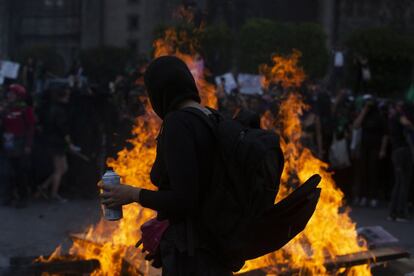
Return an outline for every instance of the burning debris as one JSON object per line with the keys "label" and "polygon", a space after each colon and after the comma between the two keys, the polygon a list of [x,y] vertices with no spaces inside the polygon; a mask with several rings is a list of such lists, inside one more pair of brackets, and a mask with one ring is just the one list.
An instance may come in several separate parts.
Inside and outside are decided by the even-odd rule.
{"label": "burning debris", "polygon": [[[268,86],[272,84],[280,84],[284,91],[283,100],[280,107],[278,116],[276,118],[268,112],[262,119],[263,127],[277,131],[281,138],[281,144],[285,157],[285,167],[281,181],[281,187],[278,194],[277,201],[285,197],[298,185],[315,173],[321,174],[322,178],[320,186],[322,190],[321,197],[314,214],[304,231],[282,249],[269,255],[247,263],[242,271],[247,271],[262,267],[270,267],[269,272],[279,274],[287,270],[297,269],[299,274],[323,275],[328,273],[325,260],[334,259],[338,256],[363,251],[367,249],[358,239],[356,228],[349,216],[349,210],[341,211],[343,206],[343,193],[336,187],[331,175],[327,170],[328,165],[316,158],[309,149],[303,147],[300,140],[302,132],[300,118],[306,107],[302,100],[298,90],[305,78],[305,72],[298,66],[300,55],[299,51],[294,51],[292,55],[285,57],[277,55],[273,57],[273,66],[262,65],[261,67],[264,77],[263,83]],[[368,264],[349,269],[349,275],[370,275],[370,270]]]}
{"label": "burning debris", "polygon": [[[156,216],[155,212],[145,209],[138,205],[128,205],[123,207],[123,219],[118,222],[109,222],[102,220],[96,225],[89,228],[82,239],[74,239],[69,254],[78,256],[82,259],[90,259],[99,260],[100,268],[91,275],[120,275],[125,257],[147,275],[151,268],[149,263],[145,261],[143,256],[139,250],[135,248],[135,244],[140,238],[139,228],[143,223]],[[156,155],[156,140],[161,124],[159,119],[148,104],[146,108],[146,114],[137,118],[133,132],[134,138],[129,141],[132,145],[132,149],[125,149],[118,153],[118,159],[109,159],[107,163],[121,176],[122,182],[133,186],[155,190],[148,177]],[[183,53],[177,47],[178,42],[184,42],[193,46],[193,42],[177,34],[173,28],[165,31],[165,37],[154,42],[155,52],[155,57],[166,55],[174,55],[184,60],[195,78],[203,104],[214,108],[218,105],[215,95],[215,87],[205,80],[203,61],[192,46],[189,54]],[[61,259],[58,254],[53,254],[47,261]]]}
{"label": "burning debris", "polygon": [[[301,126],[300,117],[306,107],[301,98],[298,89],[307,76],[299,65],[300,52],[294,51],[292,55],[286,57],[275,55],[272,60],[273,66],[264,65],[260,67],[263,75],[263,84],[267,87],[274,84],[280,85],[283,89],[282,101],[278,114],[266,113],[262,118],[262,126],[267,129],[276,131],[280,136],[286,162],[277,201],[283,199],[301,183],[316,173],[322,176],[321,188],[322,192],[320,201],[313,217],[304,231],[282,249],[266,256],[247,262],[241,271],[243,273],[259,269],[264,270],[271,275],[289,273],[299,274],[326,275],[334,271],[354,275],[370,275],[369,263],[376,260],[358,237],[354,222],[349,218],[349,210],[343,208],[343,193],[336,187],[331,174],[327,171],[328,165],[315,157],[310,150],[301,145]],[[119,275],[125,272],[125,262],[133,265],[127,270],[130,275],[153,275],[160,273],[150,269],[150,264],[144,260],[143,255],[133,246],[140,238],[139,226],[157,214],[138,205],[129,205],[123,207],[124,217],[121,221],[109,223],[103,220],[93,226],[80,238],[74,238],[72,247],[69,252],[70,256],[76,256],[81,260],[93,260],[93,264],[100,263],[91,275]],[[131,141],[133,148],[120,151],[117,159],[109,159],[108,163],[121,177],[123,183],[148,189],[156,189],[151,184],[148,176],[156,154],[156,140],[161,122],[147,104],[145,115],[137,118]],[[203,60],[197,52],[192,41],[183,33],[178,33],[173,28],[165,31],[165,37],[154,41],[155,57],[166,55],[174,55],[185,61],[194,76],[202,98],[203,104],[212,107],[218,106],[214,86],[206,81]],[[65,256],[55,255],[42,261],[46,262],[66,260]],[[184,53],[176,46],[186,42],[188,51]],[[359,260],[346,262],[346,258],[357,255]]]}

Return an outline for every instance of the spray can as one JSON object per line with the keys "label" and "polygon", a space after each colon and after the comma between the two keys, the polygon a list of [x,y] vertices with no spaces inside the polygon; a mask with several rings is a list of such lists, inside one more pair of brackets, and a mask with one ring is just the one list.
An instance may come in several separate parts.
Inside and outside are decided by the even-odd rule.
{"label": "spray can", "polygon": [[[121,206],[114,208],[108,208],[105,206],[103,206],[103,210],[104,216],[105,219],[111,221],[115,221],[119,220],[123,218],[122,206]],[[117,174],[112,170],[107,170],[109,171],[106,171],[102,178],[102,182],[107,185],[120,185],[120,176]]]}

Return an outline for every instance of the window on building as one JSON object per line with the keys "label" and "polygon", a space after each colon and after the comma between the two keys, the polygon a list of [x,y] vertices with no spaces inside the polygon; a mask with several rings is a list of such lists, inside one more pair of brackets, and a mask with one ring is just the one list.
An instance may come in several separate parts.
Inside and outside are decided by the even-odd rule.
{"label": "window on building", "polygon": [[137,15],[130,15],[128,18],[128,29],[132,31],[140,29],[139,28],[139,16]]}
{"label": "window on building", "polygon": [[56,6],[59,7],[63,7],[64,5],[64,0],[56,0]]}
{"label": "window on building", "polygon": [[54,1],[52,0],[44,0],[44,5],[48,7],[50,7],[54,5]]}
{"label": "window on building", "polygon": [[139,43],[137,39],[129,39],[127,43],[128,44],[128,48],[132,51],[134,52],[138,52],[139,48]]}
{"label": "window on building", "polygon": [[49,8],[60,8],[64,6],[65,2],[64,0],[44,0],[44,5]]}

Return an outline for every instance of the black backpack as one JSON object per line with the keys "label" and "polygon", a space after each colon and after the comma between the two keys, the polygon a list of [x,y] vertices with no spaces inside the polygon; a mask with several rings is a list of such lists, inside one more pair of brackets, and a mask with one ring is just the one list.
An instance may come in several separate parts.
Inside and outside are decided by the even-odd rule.
{"label": "black backpack", "polygon": [[320,195],[320,189],[316,188],[321,178],[316,174],[286,198],[277,204],[274,204],[279,187],[281,174],[283,170],[284,160],[282,151],[280,147],[278,134],[258,128],[252,128],[243,123],[236,120],[226,120],[217,111],[210,109],[210,115],[196,108],[185,108],[184,110],[195,115],[208,125],[216,137],[217,149],[216,159],[214,163],[212,182],[202,205],[202,221],[210,235],[217,253],[229,266],[234,271],[240,270],[246,260],[253,259],[275,251],[280,248],[302,231],[313,214]]}

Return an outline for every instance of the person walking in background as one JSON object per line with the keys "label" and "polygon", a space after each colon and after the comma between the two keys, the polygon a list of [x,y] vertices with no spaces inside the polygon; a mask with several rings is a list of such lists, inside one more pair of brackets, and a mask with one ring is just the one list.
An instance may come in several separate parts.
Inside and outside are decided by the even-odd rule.
{"label": "person walking in background", "polygon": [[323,155],[323,148],[322,133],[321,122],[316,105],[316,100],[317,96],[314,90],[308,89],[305,98],[305,103],[308,107],[308,109],[304,111],[301,117],[302,129],[301,143],[302,141],[303,146],[311,150],[314,155],[322,159]]}
{"label": "person walking in background", "polygon": [[389,129],[389,135],[392,148],[392,161],[394,169],[394,174],[395,180],[392,192],[389,214],[389,219],[404,222],[408,220],[408,200],[410,184],[411,182],[413,165],[412,156],[409,143],[410,136],[408,135],[407,131],[414,131],[414,124],[406,117],[404,110],[404,103],[400,101],[394,106],[390,108]]}
{"label": "person walking in background", "polygon": [[31,57],[30,56],[27,60],[26,64],[24,65],[22,74],[23,78],[23,85],[26,87],[29,94],[32,94],[35,88],[35,79],[36,67],[34,59]]}
{"label": "person walking in background", "polygon": [[29,193],[29,182],[30,156],[32,148],[33,136],[35,123],[35,119],[32,107],[28,106],[25,101],[27,96],[26,90],[22,85],[16,84],[12,84],[8,89],[5,104],[0,111],[0,123],[3,129],[3,150],[7,158],[9,166],[11,170],[10,175],[10,181],[12,185],[12,189],[10,198],[10,202],[17,207],[26,207]]}
{"label": "person walking in background", "polygon": [[40,185],[36,194],[37,197],[42,196],[46,198],[50,198],[59,202],[64,202],[68,201],[59,195],[59,190],[62,178],[68,169],[66,154],[66,150],[70,150],[76,152],[80,150],[72,144],[69,134],[69,116],[68,105],[71,93],[69,88],[61,88],[51,91],[52,102],[46,118],[45,119],[44,131],[48,149],[52,158],[53,166],[53,173]]}
{"label": "person walking in background", "polygon": [[359,54],[355,55],[354,63],[356,64],[357,68],[357,75],[355,92],[358,94],[363,94],[368,92],[368,89],[370,81],[371,81],[372,77],[371,71],[369,65],[368,58]]}
{"label": "person walking in background", "polygon": [[370,207],[377,207],[378,203],[378,188],[379,176],[378,169],[380,159],[385,157],[386,153],[386,122],[379,111],[378,107],[374,98],[370,95],[364,95],[365,105],[353,123],[353,129],[361,129],[362,133],[361,135],[360,156],[357,162],[358,171],[357,180],[357,192],[358,202],[360,206],[365,206],[369,200]]}
{"label": "person walking in background", "polygon": [[45,84],[47,77],[48,74],[46,66],[43,60],[38,60],[36,61],[35,80],[35,93],[39,95],[43,92],[45,88]]}

